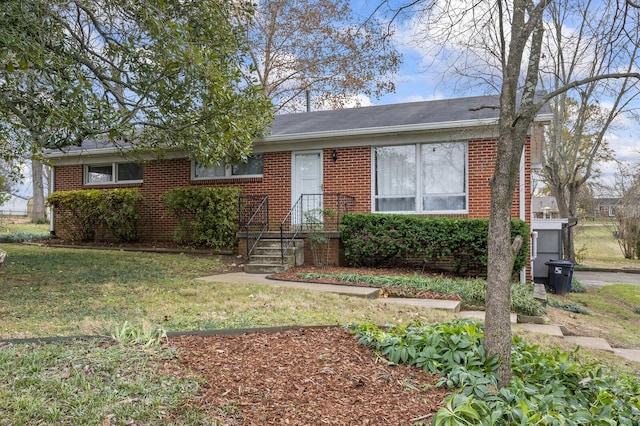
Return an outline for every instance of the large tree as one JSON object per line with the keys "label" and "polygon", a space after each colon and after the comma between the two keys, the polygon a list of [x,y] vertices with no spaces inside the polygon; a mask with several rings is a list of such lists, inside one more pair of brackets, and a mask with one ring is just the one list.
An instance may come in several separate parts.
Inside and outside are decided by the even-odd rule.
{"label": "large tree", "polygon": [[[596,79],[562,93],[551,100],[554,117],[545,146],[544,162],[541,177],[557,201],[561,217],[577,217],[577,201],[580,193],[590,180],[598,174],[598,165],[613,156],[607,146],[606,137],[621,114],[633,115],[638,104],[634,103],[639,93],[637,79],[629,77],[613,80],[602,80]],[[613,69],[630,72],[636,67],[640,44],[640,33],[633,31],[633,21],[629,26],[626,9],[619,7],[616,1],[593,2],[589,0],[576,0],[569,2],[552,2],[548,8],[541,75],[542,86],[552,91],[567,85],[577,78],[595,77]],[[565,229],[565,255],[571,259],[575,259],[571,226]]]}
{"label": "large tree", "polygon": [[[572,79],[542,95],[536,94],[540,87],[540,73],[543,56],[543,45],[549,6],[563,0],[500,0],[489,2],[465,1],[426,0],[412,2],[396,13],[408,12],[421,17],[426,36],[421,41],[437,46],[433,54],[452,64],[450,70],[473,82],[487,85],[500,94],[497,145],[497,159],[490,185],[491,189],[491,205],[489,222],[487,296],[484,348],[489,356],[498,355],[502,361],[498,372],[501,385],[505,385],[510,379],[511,339],[510,312],[510,286],[512,269],[521,241],[510,241],[511,208],[524,146],[531,125],[542,106],[568,90],[586,85],[592,81],[611,79],[639,78],[640,74],[618,69],[614,60],[609,62],[595,75],[574,75]],[[634,43],[638,30],[637,9],[619,1],[625,27],[616,36]],[[613,51],[622,56],[629,53]],[[573,16],[578,22],[583,16]]]}
{"label": "large tree", "polygon": [[400,56],[393,46],[386,27],[381,25],[375,18],[365,19],[353,14],[348,0],[260,0],[249,25],[247,35],[253,69],[267,95],[271,97],[277,109],[284,112],[300,111],[306,108],[306,95],[310,93],[313,108],[338,108],[358,102],[356,95],[378,96],[394,90],[392,76],[399,68]]}
{"label": "large tree", "polygon": [[0,137],[12,147],[2,151],[3,157],[37,157],[42,148],[56,148],[78,144],[88,138],[107,140],[119,145],[125,143],[146,149],[180,147],[203,163],[214,163],[223,159],[241,159],[247,155],[254,139],[262,135],[272,113],[271,104],[255,81],[246,80],[246,45],[244,41],[244,15],[251,12],[246,3],[229,0],[170,0],[158,2],[115,0],[9,0],[0,3]]}

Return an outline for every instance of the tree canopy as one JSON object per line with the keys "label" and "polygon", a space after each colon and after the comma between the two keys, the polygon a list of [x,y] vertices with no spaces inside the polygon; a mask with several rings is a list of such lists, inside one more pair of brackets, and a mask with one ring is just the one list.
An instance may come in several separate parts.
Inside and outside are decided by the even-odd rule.
{"label": "tree canopy", "polygon": [[262,0],[257,3],[256,12],[247,25],[247,34],[250,56],[255,72],[266,94],[270,96],[278,109],[287,112],[305,110],[305,92],[310,91],[311,102],[316,109],[339,108],[358,102],[357,95],[378,96],[394,90],[393,76],[398,70],[400,63],[400,54],[395,50],[386,28],[372,16],[366,19],[353,14],[348,0]]}
{"label": "tree canopy", "polygon": [[229,0],[168,0],[161,2],[131,2],[123,0],[9,0],[0,3],[0,137],[3,142],[2,156],[8,159],[21,155],[37,155],[42,148],[56,148],[79,144],[86,139],[104,139],[117,144],[131,144],[138,149],[179,147],[204,163],[214,163],[222,159],[240,160],[248,154],[253,140],[262,135],[272,116],[271,104],[256,82],[246,78],[245,16],[253,12],[246,3]]}

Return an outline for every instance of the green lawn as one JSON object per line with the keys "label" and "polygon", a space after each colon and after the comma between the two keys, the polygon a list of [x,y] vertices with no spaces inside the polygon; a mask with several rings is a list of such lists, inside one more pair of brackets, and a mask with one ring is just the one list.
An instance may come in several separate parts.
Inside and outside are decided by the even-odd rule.
{"label": "green lawn", "polygon": [[161,325],[169,331],[288,325],[343,324],[360,321],[391,322],[415,319],[431,321],[447,314],[426,312],[416,307],[386,306],[373,301],[335,295],[251,285],[210,283],[194,279],[223,271],[224,267],[218,256],[195,256],[98,250],[50,248],[15,244],[1,245],[10,254],[0,272],[0,338],[90,334],[108,334],[115,324],[129,323],[148,326]]}
{"label": "green lawn", "polygon": [[17,217],[0,217],[0,234],[13,233],[22,233],[45,234],[49,234],[49,229],[50,225],[48,223],[38,224],[30,223],[27,218]]}
{"label": "green lawn", "polygon": [[[239,284],[201,282],[197,277],[223,272],[226,268],[220,257],[145,253],[104,250],[50,248],[18,244],[0,244],[9,255],[0,271],[0,338],[88,335],[97,335],[102,337],[70,342],[18,344],[0,348],[0,424],[107,424],[171,424],[211,424],[203,415],[183,402],[199,391],[199,382],[193,377],[178,378],[159,373],[159,367],[175,361],[175,353],[168,347],[146,347],[129,342],[137,335],[143,344],[158,326],[168,331],[283,325],[347,324],[352,323],[406,324],[416,320],[428,323],[452,319],[449,313],[330,294]],[[639,296],[631,286],[609,286],[600,291],[568,296],[586,305],[593,314],[579,318],[610,326],[608,332],[619,340],[638,333],[633,308],[640,305]],[[617,357],[583,350],[583,355],[623,370],[628,368]],[[629,308],[617,313],[607,302],[625,300]],[[541,337],[540,344],[553,346],[558,343]],[[600,229],[590,230],[600,239],[603,235]],[[129,323],[129,335],[121,333]],[[627,321],[633,329],[624,330]],[[110,335],[120,338],[118,344]],[[23,227],[23,232],[34,232]]]}
{"label": "green lawn", "polygon": [[640,260],[636,259],[625,259],[623,256],[617,241],[613,236],[614,229],[608,221],[586,221],[578,225],[575,229],[575,248],[577,260],[580,265],[595,267],[640,267]]}

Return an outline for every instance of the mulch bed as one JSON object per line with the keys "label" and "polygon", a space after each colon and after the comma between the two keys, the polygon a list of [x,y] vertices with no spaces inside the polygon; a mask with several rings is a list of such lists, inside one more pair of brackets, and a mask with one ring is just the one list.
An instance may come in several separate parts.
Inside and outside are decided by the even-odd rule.
{"label": "mulch bed", "polygon": [[210,417],[225,425],[410,425],[421,421],[429,425],[431,416],[442,406],[442,401],[449,391],[434,386],[437,377],[427,375],[422,370],[405,365],[391,366],[374,354],[370,348],[360,345],[344,328],[310,328],[271,333],[256,333],[233,336],[183,336],[171,339],[169,343],[177,349],[181,371],[173,374],[194,374],[205,381],[196,399],[186,402],[207,411]]}
{"label": "mulch bed", "polygon": [[[220,425],[397,425],[430,424],[432,416],[443,404],[443,399],[451,392],[434,386],[438,377],[428,375],[420,369],[405,365],[391,366],[368,347],[358,345],[356,339],[343,328],[331,327],[318,327],[268,333],[260,332],[239,335],[185,336],[169,338],[169,344],[177,350],[177,365],[166,364],[163,373],[184,376],[195,376],[201,383],[200,391],[195,398],[183,402],[185,407],[193,406],[205,411],[210,419]],[[303,280],[297,275],[302,272],[343,273],[359,273],[367,275],[414,275],[416,270],[330,267],[322,268],[301,267],[275,275],[270,278],[297,281]],[[113,249],[137,249],[183,250],[188,253],[195,248],[180,247],[172,243],[148,244],[147,243],[100,246]],[[235,255],[220,255],[224,272],[241,270],[241,261]],[[452,297],[423,292],[404,295],[409,297],[443,298]],[[324,277],[321,282],[346,285],[371,285],[364,283],[347,283]],[[391,296],[403,289],[381,288],[382,296]],[[43,245],[71,244],[61,240],[42,240]],[[92,243],[70,243],[80,248],[95,247]],[[172,421],[172,413],[167,413],[166,422]]]}

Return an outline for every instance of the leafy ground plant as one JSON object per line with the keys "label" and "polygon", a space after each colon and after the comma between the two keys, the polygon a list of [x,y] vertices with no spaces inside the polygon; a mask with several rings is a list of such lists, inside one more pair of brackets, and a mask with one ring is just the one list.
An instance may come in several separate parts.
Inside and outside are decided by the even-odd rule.
{"label": "leafy ground plant", "polygon": [[566,311],[575,313],[584,314],[589,314],[588,309],[584,306],[578,303],[568,300],[564,300],[556,298],[549,298],[547,302],[549,306],[555,307]]}
{"label": "leafy ground plant", "polygon": [[482,347],[483,324],[467,320],[456,320],[449,323],[424,326],[394,327],[385,330],[371,325],[360,325],[351,327],[360,343],[368,345],[391,362],[415,365],[430,373],[436,372],[443,375],[437,385],[459,390],[448,398],[445,407],[438,411],[433,421],[433,425],[502,425],[506,424],[635,425],[640,421],[640,377],[611,373],[602,365],[581,363],[577,351],[569,353],[555,349],[529,345],[521,338],[514,336],[512,348],[512,379],[507,387],[498,390],[495,372],[499,362],[494,358],[487,358]]}
{"label": "leafy ground plant", "polygon": [[[458,295],[463,303],[463,308],[484,307],[486,295],[486,281],[478,279],[460,279],[441,277],[427,278],[417,275],[411,277],[351,274],[326,274],[313,272],[300,274],[301,278],[312,279],[332,278],[341,280],[346,283],[351,282],[356,282],[379,286],[406,288],[437,293],[445,295]],[[519,313],[535,316],[544,314],[544,306],[532,297],[533,293],[533,285],[514,282],[511,287],[512,311]]]}

